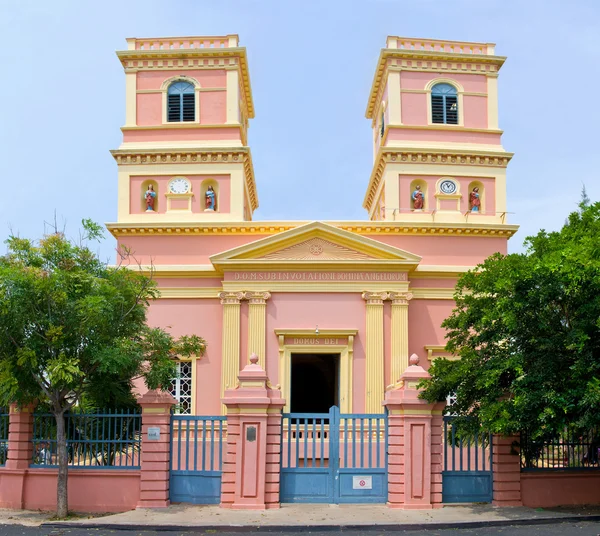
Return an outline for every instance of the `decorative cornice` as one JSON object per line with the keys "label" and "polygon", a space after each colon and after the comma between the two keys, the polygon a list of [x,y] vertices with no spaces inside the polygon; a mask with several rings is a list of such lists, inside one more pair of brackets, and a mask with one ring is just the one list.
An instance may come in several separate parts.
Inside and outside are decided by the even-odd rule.
{"label": "decorative cornice", "polygon": [[244,293],[245,300],[248,300],[249,304],[256,305],[264,305],[269,298],[271,297],[271,293],[267,291],[248,291]]}
{"label": "decorative cornice", "polygon": [[389,292],[372,292],[366,291],[362,293],[362,298],[366,301],[367,305],[383,305],[383,301],[389,298]]}
{"label": "decorative cornice", "polygon": [[231,47],[229,48],[182,48],[159,50],[133,50],[117,51],[117,55],[126,73],[128,72],[166,70],[170,71],[186,69],[197,70],[232,69],[239,69],[249,118],[254,118],[254,109],[246,51],[245,47]]}
{"label": "decorative cornice", "polygon": [[498,72],[505,61],[507,57],[491,55],[455,53],[443,51],[433,51],[398,49],[381,49],[373,81],[365,114],[367,118],[371,119],[375,111],[376,105],[380,100],[380,94],[384,91],[388,70],[434,71],[438,73],[447,72],[454,73],[458,72],[491,76],[497,76]]}
{"label": "decorative cornice", "polygon": [[217,295],[221,300],[221,304],[226,305],[239,305],[244,298],[244,292],[221,292]]}
{"label": "decorative cornice", "polygon": [[370,211],[376,193],[380,184],[387,163],[406,163],[444,165],[456,165],[486,167],[506,168],[514,153],[487,151],[470,151],[446,149],[410,149],[383,147],[378,152],[362,206]]}
{"label": "decorative cornice", "polygon": [[409,301],[413,298],[413,294],[410,292],[403,293],[399,292],[390,292],[387,299],[391,300],[393,306],[394,305],[407,306]]}
{"label": "decorative cornice", "polygon": [[[211,223],[207,222],[165,223],[141,223],[137,224],[129,223],[109,223],[105,226],[114,237],[171,235],[176,236],[219,235],[274,235],[297,227],[307,222],[264,222]],[[517,232],[519,225],[514,225],[476,222],[460,223],[413,222],[399,221],[390,222],[384,221],[358,221],[356,222],[326,222],[339,228],[361,235],[409,235],[426,236],[441,235],[479,237],[498,237],[509,238]]]}
{"label": "decorative cornice", "polygon": [[253,211],[258,208],[258,198],[251,155],[249,147],[226,149],[222,148],[180,149],[122,149],[112,150],[111,153],[119,166],[128,165],[147,165],[167,163],[171,164],[186,163],[203,163],[207,164],[222,163],[243,163],[244,168],[246,185]]}

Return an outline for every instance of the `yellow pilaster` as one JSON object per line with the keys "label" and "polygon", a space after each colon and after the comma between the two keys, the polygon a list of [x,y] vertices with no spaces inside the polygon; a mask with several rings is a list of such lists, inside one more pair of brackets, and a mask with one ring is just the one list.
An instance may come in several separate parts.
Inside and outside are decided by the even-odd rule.
{"label": "yellow pilaster", "polygon": [[[240,302],[244,297],[244,292],[221,292],[219,295],[223,309],[222,348],[222,374],[221,397],[223,397],[225,389],[236,387],[239,371],[240,355]],[[226,408],[222,405],[222,413],[226,414]]]}
{"label": "yellow pilaster", "polygon": [[388,292],[365,292],[361,295],[366,302],[366,372],[365,376],[366,384],[365,413],[383,413],[383,408],[382,403],[384,395],[384,334],[383,311],[383,302],[388,296]]}
{"label": "yellow pilaster", "polygon": [[239,109],[239,98],[240,94],[239,87],[239,73],[237,69],[227,70],[226,79],[227,94],[226,101],[226,124],[240,124]]}
{"label": "yellow pilaster", "polygon": [[392,292],[389,295],[391,303],[391,383],[397,382],[402,374],[408,366],[409,362],[408,343],[408,305],[413,296],[412,293]]}
{"label": "yellow pilaster", "polygon": [[129,127],[137,125],[137,96],[136,92],[137,86],[136,72],[126,72],[126,117],[125,126]]}
{"label": "yellow pilaster", "polygon": [[248,357],[254,353],[258,355],[259,359],[258,364],[266,371],[265,355],[266,353],[266,301],[270,298],[271,294],[266,292],[246,292],[244,297],[248,300],[249,306],[248,329]]}

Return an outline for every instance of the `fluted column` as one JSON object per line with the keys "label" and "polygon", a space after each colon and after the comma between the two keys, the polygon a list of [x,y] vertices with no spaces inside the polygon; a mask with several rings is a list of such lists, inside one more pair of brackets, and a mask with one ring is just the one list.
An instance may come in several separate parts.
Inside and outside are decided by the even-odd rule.
{"label": "fluted column", "polygon": [[365,292],[361,295],[366,302],[366,362],[365,366],[366,370],[366,388],[365,413],[383,413],[382,403],[384,395],[384,333],[383,310],[383,301],[388,298],[388,293],[384,292]]}
{"label": "fluted column", "polygon": [[[237,377],[239,373],[240,353],[240,302],[244,297],[244,292],[220,292],[219,297],[223,306],[222,347],[222,374],[221,397],[223,397],[226,389],[235,387],[237,383]],[[225,406],[222,406],[223,413],[225,413]]]}
{"label": "fluted column", "polygon": [[388,295],[391,302],[391,383],[396,383],[409,365],[408,342],[408,305],[413,296],[410,292],[392,292]]}
{"label": "fluted column", "polygon": [[262,369],[266,370],[265,360],[266,346],[266,302],[272,295],[268,292],[246,292],[244,297],[248,300],[249,306],[248,335],[248,358],[254,354],[258,355],[259,359],[258,364]]}

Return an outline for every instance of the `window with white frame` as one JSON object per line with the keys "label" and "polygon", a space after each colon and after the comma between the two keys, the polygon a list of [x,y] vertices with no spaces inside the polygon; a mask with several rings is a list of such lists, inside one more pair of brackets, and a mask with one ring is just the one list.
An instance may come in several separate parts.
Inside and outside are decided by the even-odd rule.
{"label": "window with white frame", "polygon": [[192,408],[192,361],[181,361],[177,363],[177,372],[171,383],[171,387],[170,392],[177,401],[177,404],[175,408],[175,413],[182,414],[191,414]]}
{"label": "window with white frame", "polygon": [[455,87],[447,83],[440,83],[433,86],[431,90],[431,113],[432,123],[441,124],[458,124],[458,95]]}

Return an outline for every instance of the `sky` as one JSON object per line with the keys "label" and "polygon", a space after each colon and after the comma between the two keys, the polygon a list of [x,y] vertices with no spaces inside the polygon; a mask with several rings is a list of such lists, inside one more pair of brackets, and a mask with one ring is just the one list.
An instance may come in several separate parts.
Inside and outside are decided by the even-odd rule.
{"label": "sky", "polygon": [[[260,205],[254,220],[366,220],[362,203],[372,166],[370,121],[364,115],[375,66],[387,35],[496,43],[496,54],[508,57],[499,78],[499,112],[505,150],[516,153],[508,168],[508,222],[521,225],[518,233],[509,241],[509,251],[522,251],[524,238],[541,230],[558,230],[577,205],[584,184],[591,201],[600,201],[600,174],[596,168],[599,149],[600,108],[595,92],[600,86],[600,0],[301,0],[101,0],[0,0],[0,63],[0,155],[1,159],[0,242],[12,234],[38,239],[54,221],[71,236],[77,236],[83,217],[102,223],[116,221],[117,195],[117,165],[108,151],[119,147],[125,116],[125,76],[114,51],[126,49],[126,37],[238,34],[247,51],[256,116],[251,122],[249,134]],[[104,259],[114,259],[115,240],[108,234],[97,250]]]}

